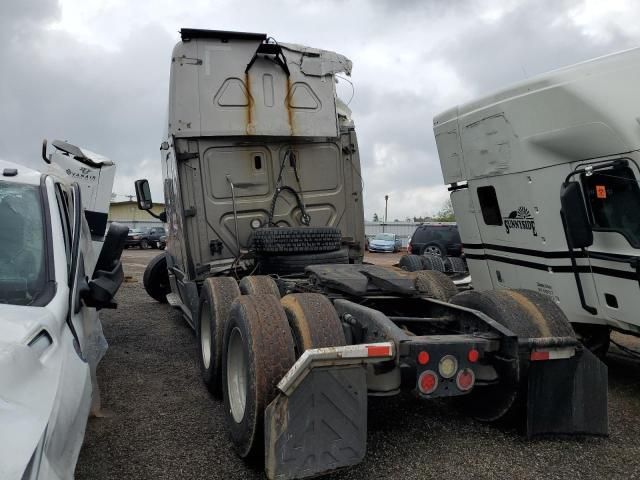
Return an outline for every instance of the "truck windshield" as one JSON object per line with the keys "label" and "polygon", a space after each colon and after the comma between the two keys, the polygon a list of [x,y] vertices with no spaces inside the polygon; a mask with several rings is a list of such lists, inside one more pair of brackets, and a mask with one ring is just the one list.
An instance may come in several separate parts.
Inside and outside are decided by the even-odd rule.
{"label": "truck windshield", "polygon": [[39,187],[2,181],[0,181],[0,303],[16,305],[30,305],[44,290],[46,282],[44,229]]}

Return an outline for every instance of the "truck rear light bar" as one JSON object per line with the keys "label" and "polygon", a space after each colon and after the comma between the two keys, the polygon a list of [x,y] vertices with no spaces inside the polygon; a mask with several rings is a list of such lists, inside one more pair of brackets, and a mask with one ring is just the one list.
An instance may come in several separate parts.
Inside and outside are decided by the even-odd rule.
{"label": "truck rear light bar", "polygon": [[329,347],[306,350],[280,381],[276,387],[283,393],[288,396],[314,367],[329,366],[352,365],[360,363],[369,363],[390,360],[395,358],[395,345],[392,341],[379,343],[353,345],[334,347]]}

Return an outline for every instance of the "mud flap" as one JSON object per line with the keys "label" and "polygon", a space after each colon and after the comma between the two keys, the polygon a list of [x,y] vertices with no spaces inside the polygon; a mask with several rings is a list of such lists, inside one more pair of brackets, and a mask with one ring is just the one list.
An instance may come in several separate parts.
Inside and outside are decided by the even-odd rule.
{"label": "mud flap", "polygon": [[367,401],[366,368],[363,364],[340,367],[333,366],[313,368],[290,394],[279,393],[265,411],[265,469],[268,479],[299,479],[357,464],[363,460],[366,450],[367,416]]}
{"label": "mud flap", "polygon": [[529,437],[544,434],[563,434],[608,435],[608,412],[607,408],[608,386],[608,373],[607,366],[588,350],[583,348],[570,358],[544,361],[532,361],[529,369],[527,408],[527,433]]}

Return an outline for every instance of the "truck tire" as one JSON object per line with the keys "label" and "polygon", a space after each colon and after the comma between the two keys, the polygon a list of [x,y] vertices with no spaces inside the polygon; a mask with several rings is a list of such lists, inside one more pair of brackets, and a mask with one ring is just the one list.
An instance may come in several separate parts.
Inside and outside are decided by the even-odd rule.
{"label": "truck tire", "polygon": [[458,293],[457,288],[451,279],[441,272],[432,270],[426,270],[417,272],[415,283],[416,290],[431,298],[447,302]]}
{"label": "truck tire", "polygon": [[331,301],[325,295],[314,293],[298,293],[286,295],[281,299],[281,303],[286,313],[293,336],[295,349],[296,360],[308,349],[346,345],[346,341],[341,321]]}
{"label": "truck tire", "polygon": [[266,227],[255,230],[252,235],[251,242],[252,249],[259,254],[270,254],[281,255],[301,253],[324,252],[329,252],[341,249],[341,233],[340,229],[332,227]]}
{"label": "truck tire", "polygon": [[409,255],[404,255],[400,258],[399,263],[400,268],[404,270],[412,272],[422,270],[423,268],[423,263],[420,256],[411,254],[407,254]]}
{"label": "truck tire", "polygon": [[263,275],[250,275],[241,279],[239,283],[240,292],[244,295],[250,295],[271,294],[280,299],[280,291],[275,281],[271,277]]}
{"label": "truck tire", "polygon": [[166,297],[171,291],[167,267],[167,261],[165,252],[155,257],[150,261],[145,269],[143,276],[143,285],[149,296],[161,303],[167,303]]}
{"label": "truck tire", "polygon": [[447,271],[450,271],[454,273],[462,273],[467,271],[466,265],[463,259],[459,257],[454,257],[448,256],[450,257],[446,257],[445,264]]}
{"label": "truck tire", "polygon": [[144,239],[140,241],[140,249],[147,249],[149,248],[149,244],[147,240],[145,239]]}
{"label": "truck tire", "polygon": [[277,394],[276,385],[288,371],[295,362],[294,344],[286,315],[278,299],[271,295],[243,295],[234,300],[224,334],[222,374],[223,395],[225,414],[230,436],[236,451],[243,458],[250,456],[259,459],[264,455],[264,410]]}
{"label": "truck tire", "polygon": [[224,327],[228,319],[231,306],[234,300],[242,294],[235,279],[231,277],[209,277],[204,282],[200,294],[198,313],[196,320],[196,333],[200,349],[200,369],[203,380],[208,389],[215,397],[220,397],[222,381],[222,346]]}
{"label": "truck tire", "polygon": [[423,270],[433,270],[445,273],[446,267],[443,258],[439,256],[426,253],[420,258],[423,264]]}
{"label": "truck tire", "polygon": [[[537,292],[526,290],[513,290],[504,289],[480,292],[471,290],[459,293],[449,301],[454,304],[481,311],[522,338],[538,338],[554,336],[575,336],[571,325],[564,314],[551,298]],[[516,362],[515,370],[510,373],[511,381],[502,379],[497,385],[480,387],[474,390],[468,395],[459,398],[457,404],[465,411],[477,420],[489,422],[514,420],[526,403],[527,362]]]}
{"label": "truck tire", "polygon": [[259,266],[261,274],[273,274],[286,275],[290,274],[303,273],[306,266],[312,265],[331,264],[349,264],[349,255],[347,249],[342,249],[337,251],[311,254],[288,255],[268,256],[259,257]]}

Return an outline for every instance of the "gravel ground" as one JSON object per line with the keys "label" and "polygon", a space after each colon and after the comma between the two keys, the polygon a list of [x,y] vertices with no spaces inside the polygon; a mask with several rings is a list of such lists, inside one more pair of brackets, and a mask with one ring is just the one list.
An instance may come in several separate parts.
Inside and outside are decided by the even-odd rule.
{"label": "gravel ground", "polygon": [[[167,306],[156,303],[145,294],[140,281],[144,266],[158,251],[127,250],[125,254],[125,273],[132,277],[118,293],[119,309],[102,313],[103,325],[110,347],[98,370],[104,413],[103,417],[90,419],[76,471],[76,479],[89,479],[247,479],[264,478],[263,473],[248,466],[234,454],[226,437],[221,403],[212,398],[200,380],[197,362],[195,337],[181,317]],[[370,401],[367,459],[357,467],[326,477],[336,479],[401,478],[406,479],[452,478],[508,479],[603,478],[640,478],[640,362],[626,358],[613,350],[608,359],[610,436],[606,438],[560,438],[528,440],[515,431],[483,425],[462,416],[445,402],[422,402],[406,397]],[[636,348],[640,347],[635,339],[617,335],[616,340]]]}

